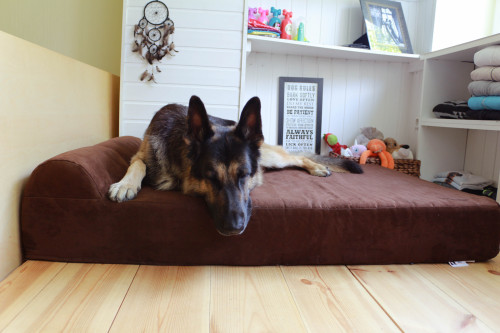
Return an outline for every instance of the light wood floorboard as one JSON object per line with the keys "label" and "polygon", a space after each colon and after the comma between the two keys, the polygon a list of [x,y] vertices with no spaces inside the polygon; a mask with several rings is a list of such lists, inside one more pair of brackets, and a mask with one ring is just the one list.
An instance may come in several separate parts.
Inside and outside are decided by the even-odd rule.
{"label": "light wood floorboard", "polygon": [[190,267],[80,264],[27,261],[0,283],[0,332],[260,332],[398,332],[500,332],[500,256],[488,262],[471,264],[467,267],[453,268],[446,264],[366,266],[279,266],[253,267],[203,266]]}
{"label": "light wood floorboard", "polygon": [[353,277],[349,270],[344,266],[284,266],[282,269],[290,289],[301,313],[304,321],[311,332],[338,332],[344,330],[353,332],[400,332],[398,328],[375,301]]}
{"label": "light wood floorboard", "polygon": [[212,267],[211,310],[210,328],[212,332],[307,332],[296,305],[283,277],[279,267],[275,266],[255,267],[238,267],[216,266]]}
{"label": "light wood floorboard", "polygon": [[210,292],[210,267],[206,266],[183,267],[167,266],[141,266],[135,278],[112,327],[111,332],[208,332]]}
{"label": "light wood floorboard", "polygon": [[404,332],[488,332],[488,327],[481,321],[476,319],[475,316],[450,296],[420,274],[414,272],[414,268],[410,266],[396,265],[387,266],[350,266],[349,268],[364,287],[379,303]]}
{"label": "light wood floorboard", "polygon": [[138,266],[128,265],[67,264],[19,313],[5,328],[2,332],[77,332],[81,331],[92,332],[107,332],[123,300],[137,270]]}

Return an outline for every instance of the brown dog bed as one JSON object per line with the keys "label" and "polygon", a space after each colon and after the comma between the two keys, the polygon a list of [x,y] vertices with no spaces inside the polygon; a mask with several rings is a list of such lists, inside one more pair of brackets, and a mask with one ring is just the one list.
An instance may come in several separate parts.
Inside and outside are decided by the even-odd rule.
{"label": "brown dog bed", "polygon": [[136,199],[122,203],[111,202],[106,195],[109,185],[120,180],[125,173],[130,159],[140,146],[140,140],[132,137],[119,137],[94,146],[66,152],[43,163],[34,170],[23,192],[21,213],[22,245],[25,259],[83,262],[143,264],[194,265],[357,264],[427,263],[463,260],[485,260],[495,257],[499,251],[500,233],[500,206],[493,200],[441,187],[414,177],[373,165],[364,165],[365,174],[334,174],[327,178],[314,177],[301,170],[268,171],[264,175],[264,185],[252,191],[253,215],[245,232],[240,236],[224,237],[217,233],[203,199],[184,195],[176,191],[156,191],[144,184]]}

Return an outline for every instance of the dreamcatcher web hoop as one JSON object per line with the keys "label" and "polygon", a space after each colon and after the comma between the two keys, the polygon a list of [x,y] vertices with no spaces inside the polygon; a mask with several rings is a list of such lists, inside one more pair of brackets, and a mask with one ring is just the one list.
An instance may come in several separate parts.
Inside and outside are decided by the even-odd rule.
{"label": "dreamcatcher web hoop", "polygon": [[167,20],[169,16],[169,12],[168,8],[165,4],[160,1],[152,1],[147,4],[144,9],[144,18],[150,23],[154,25],[159,25],[163,23]]}
{"label": "dreamcatcher web hoop", "polygon": [[169,9],[164,3],[158,0],[154,0],[147,3],[144,8],[143,16],[135,27],[134,32],[134,45],[133,52],[137,52],[151,65],[151,69],[144,71],[140,77],[141,81],[146,80],[156,82],[154,74],[155,69],[157,73],[161,71],[158,65],[154,66],[153,61],[159,61],[167,55],[173,56],[174,52],[178,52],[175,48],[173,41],[173,34],[175,30],[174,23],[169,16]]}

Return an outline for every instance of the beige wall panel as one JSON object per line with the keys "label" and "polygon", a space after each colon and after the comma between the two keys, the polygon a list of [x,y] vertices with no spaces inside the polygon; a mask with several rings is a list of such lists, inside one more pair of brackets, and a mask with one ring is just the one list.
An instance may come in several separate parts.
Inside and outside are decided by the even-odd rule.
{"label": "beige wall panel", "polygon": [[0,280],[21,263],[19,227],[19,204],[23,185],[33,169],[39,164],[50,157],[68,150],[97,143],[117,135],[118,102],[119,94],[119,78],[111,74],[41,47],[0,31],[0,45],[9,45],[0,49],[0,129],[0,182],[1,186],[0,191]]}

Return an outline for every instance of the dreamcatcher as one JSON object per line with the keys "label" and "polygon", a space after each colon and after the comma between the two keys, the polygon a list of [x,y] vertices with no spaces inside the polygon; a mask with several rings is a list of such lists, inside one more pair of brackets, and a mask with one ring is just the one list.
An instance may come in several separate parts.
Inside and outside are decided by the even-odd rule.
{"label": "dreamcatcher", "polygon": [[139,52],[142,57],[149,63],[150,67],[141,74],[140,79],[142,81],[146,80],[156,82],[154,74],[161,72],[159,66],[152,64],[154,60],[160,61],[165,55],[173,55],[173,52],[178,52],[173,41],[173,35],[175,28],[174,23],[169,17],[169,12],[168,8],[163,2],[155,0],[147,3],[144,9],[144,17],[135,25],[134,34],[135,39],[134,43],[133,52]]}

